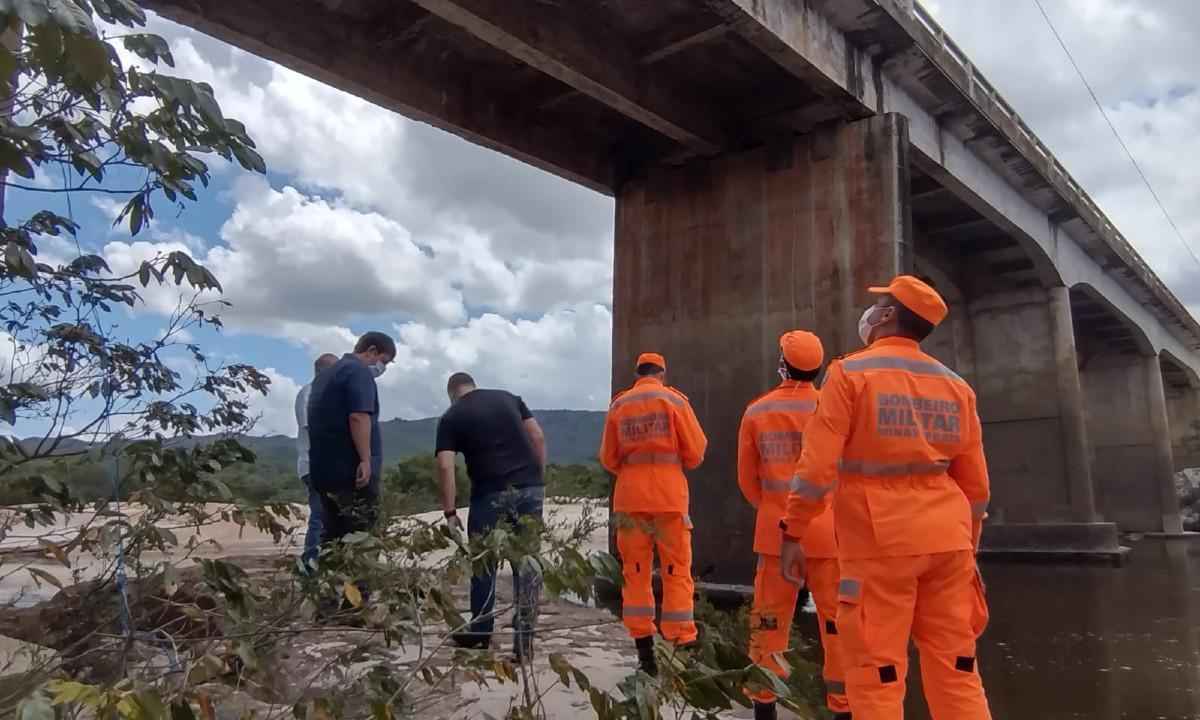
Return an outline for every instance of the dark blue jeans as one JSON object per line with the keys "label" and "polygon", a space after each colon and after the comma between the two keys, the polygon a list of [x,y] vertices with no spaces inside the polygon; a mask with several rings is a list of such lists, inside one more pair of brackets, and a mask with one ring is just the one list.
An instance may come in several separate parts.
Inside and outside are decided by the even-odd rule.
{"label": "dark blue jeans", "polygon": [[[532,518],[540,525],[543,516],[544,486],[522,487],[482,495],[471,499],[468,521],[468,537],[472,542],[483,539],[496,527],[502,525],[514,532],[523,518]],[[515,604],[514,633],[514,650],[519,654],[531,652],[542,581],[540,573],[536,568],[518,566],[513,568],[513,591]],[[470,630],[474,633],[490,635],[494,629],[494,611],[497,565],[491,561],[482,571],[477,570],[471,581],[470,600],[472,619]]]}
{"label": "dark blue jeans", "polygon": [[306,567],[311,567],[311,564],[318,556],[323,524],[322,515],[323,511],[320,493],[315,490],[311,482],[310,476],[305,475],[302,479],[307,489],[307,493],[309,513],[303,551],[301,557]]}

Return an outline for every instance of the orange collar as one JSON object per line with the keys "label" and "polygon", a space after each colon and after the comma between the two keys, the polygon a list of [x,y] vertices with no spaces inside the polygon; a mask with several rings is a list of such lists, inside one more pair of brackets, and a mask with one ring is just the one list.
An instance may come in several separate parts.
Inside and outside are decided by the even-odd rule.
{"label": "orange collar", "polygon": [[919,342],[911,339],[899,336],[890,336],[878,339],[871,344],[870,348],[881,347],[901,347],[914,350],[920,350]]}
{"label": "orange collar", "polygon": [[663,385],[663,381],[658,377],[646,376],[636,379],[634,386],[638,386],[650,384]]}

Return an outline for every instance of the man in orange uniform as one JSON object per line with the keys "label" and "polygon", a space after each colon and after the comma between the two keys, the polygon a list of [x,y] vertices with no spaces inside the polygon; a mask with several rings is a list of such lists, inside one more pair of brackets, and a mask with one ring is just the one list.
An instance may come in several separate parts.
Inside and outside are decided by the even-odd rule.
{"label": "man in orange uniform", "polygon": [[[754,551],[759,554],[751,619],[750,659],[786,679],[787,673],[775,655],[787,650],[799,588],[783,579],[780,568],[781,535],[778,527],[784,513],[791,478],[800,455],[805,427],[817,408],[819,393],[813,386],[825,357],[820,339],[810,332],[792,331],[780,337],[779,373],[783,382],[749,404],[739,428],[738,482],[744,496],[757,510]],[[806,579],[816,605],[825,659],[824,670],[828,706],[838,719],[846,717],[849,709],[846,699],[842,663],[835,620],[839,574],[832,512],[823,513],[809,526],[802,543],[807,562]],[[776,717],[775,696],[770,691],[754,696],[756,720],[772,720]]]}
{"label": "man in orange uniform", "polygon": [[902,716],[910,634],[919,648],[924,691],[934,720],[989,720],[990,714],[976,662],[976,640],[987,622],[987,610],[974,557],[990,493],[975,395],[966,382],[918,347],[947,314],[946,304],[933,288],[913,276],[898,276],[887,288],[870,288],[879,300],[864,312],[858,329],[867,348],[830,364],[818,411],[809,424],[787,505],[781,561],[785,578],[802,585],[806,560],[800,542],[812,521],[824,512],[832,494],[841,568],[837,625],[844,653],[847,691],[855,720],[899,720]]}
{"label": "man in orange uniform", "polygon": [[599,460],[616,478],[613,506],[619,552],[623,566],[623,620],[638,649],[640,667],[651,676],[657,673],[653,650],[655,603],[652,588],[653,549],[657,544],[663,588],[661,626],[664,637],[677,645],[687,645],[698,639],[693,613],[694,584],[691,572],[692,554],[688,483],[683,471],[700,466],[708,443],[686,395],[664,384],[666,361],[658,353],[644,353],[637,359],[636,372],[639,377],[633,387],[615,397],[607,414]]}

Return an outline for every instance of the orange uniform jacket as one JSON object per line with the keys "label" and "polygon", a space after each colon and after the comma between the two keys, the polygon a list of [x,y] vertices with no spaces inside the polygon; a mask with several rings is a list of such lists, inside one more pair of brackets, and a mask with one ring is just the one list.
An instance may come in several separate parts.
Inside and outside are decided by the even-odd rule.
{"label": "orange uniform jacket", "polygon": [[[779,522],[783,518],[791,479],[801,452],[805,427],[817,409],[820,393],[809,383],[785,380],[779,386],[756,399],[746,408],[739,430],[738,457],[738,482],[743,495],[757,510],[754,545],[753,549],[758,554],[779,556],[782,539]],[[820,514],[811,524],[803,538],[802,545],[807,556],[817,558],[833,558],[837,556],[832,512]]]}
{"label": "orange uniform jacket", "polygon": [[989,485],[975,395],[966,382],[906,338],[889,337],[832,364],[822,390],[820,407],[807,428],[802,456],[796,468],[786,512],[787,535],[801,540],[811,520],[823,512],[833,492],[840,556],[844,559],[908,556],[972,549],[976,544],[989,497]]}
{"label": "orange uniform jacket", "polygon": [[655,378],[642,377],[631,388],[615,397],[607,415],[600,453],[601,463],[617,477],[613,503],[614,512],[641,513],[687,513],[689,502],[688,485],[682,469],[693,469],[702,462],[708,442],[686,396]]}

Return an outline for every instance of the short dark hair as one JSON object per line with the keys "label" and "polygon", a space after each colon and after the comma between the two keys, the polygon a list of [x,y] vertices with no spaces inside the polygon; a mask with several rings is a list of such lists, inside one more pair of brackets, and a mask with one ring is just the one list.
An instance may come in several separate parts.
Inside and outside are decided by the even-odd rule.
{"label": "short dark hair", "polygon": [[394,358],[396,354],[396,345],[394,340],[390,336],[385,333],[377,331],[369,331],[361,336],[354,347],[354,353],[364,353],[373,347],[379,352]]}
{"label": "short dark hair", "polygon": [[820,368],[809,370],[801,370],[793,366],[785,360],[786,372],[791,380],[803,382],[813,382],[820,373]]}
{"label": "short dark hair", "polygon": [[338,362],[338,357],[330,353],[324,353],[317,358],[314,362],[314,373],[320,373],[321,370],[331,367]]}
{"label": "short dark hair", "polygon": [[897,329],[900,334],[920,342],[925,340],[934,330],[934,324],[918,315],[897,300],[894,304],[897,318]]}
{"label": "short dark hair", "polygon": [[636,374],[640,377],[648,376],[665,372],[666,369],[654,363],[642,363],[636,367]]}
{"label": "short dark hair", "polygon": [[450,393],[459,388],[469,386],[473,387],[477,384],[471,375],[465,372],[457,372],[451,375],[447,383],[447,389]]}

